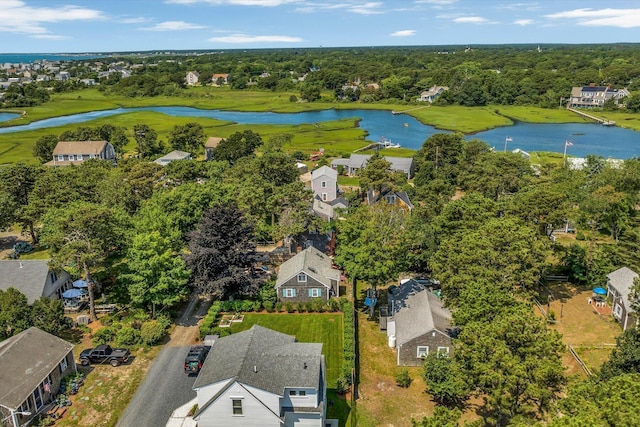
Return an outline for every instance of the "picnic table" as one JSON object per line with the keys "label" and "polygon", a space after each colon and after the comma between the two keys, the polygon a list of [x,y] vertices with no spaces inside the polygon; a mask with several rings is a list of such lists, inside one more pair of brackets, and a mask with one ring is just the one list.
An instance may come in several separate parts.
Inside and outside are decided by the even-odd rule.
{"label": "picnic table", "polygon": [[116,310],[116,304],[101,304],[95,306],[95,311],[98,313],[110,313]]}

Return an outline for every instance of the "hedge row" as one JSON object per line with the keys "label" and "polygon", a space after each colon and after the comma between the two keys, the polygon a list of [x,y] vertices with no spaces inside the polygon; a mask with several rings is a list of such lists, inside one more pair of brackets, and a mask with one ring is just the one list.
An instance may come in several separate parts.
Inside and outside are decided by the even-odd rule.
{"label": "hedge row", "polygon": [[344,314],[343,319],[344,336],[343,341],[343,362],[340,376],[337,381],[336,389],[338,393],[343,393],[347,391],[352,381],[352,373],[355,366],[355,332],[353,304],[349,301],[345,299],[341,299],[340,303],[341,309]]}

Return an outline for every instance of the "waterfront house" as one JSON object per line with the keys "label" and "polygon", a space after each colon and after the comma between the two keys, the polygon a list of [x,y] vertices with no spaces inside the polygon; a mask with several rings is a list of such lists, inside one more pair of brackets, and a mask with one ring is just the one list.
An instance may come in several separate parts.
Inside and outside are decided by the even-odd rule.
{"label": "waterfront house", "polygon": [[57,394],[63,377],[77,371],[73,353],[73,344],[39,329],[32,327],[0,342],[0,410],[0,422],[2,426],[16,427],[30,425],[32,419],[47,409]]}
{"label": "waterfront house", "polygon": [[212,82],[214,86],[217,86],[224,85],[228,84],[228,80],[229,74],[228,74],[217,73],[212,75]]}
{"label": "waterfront house", "polygon": [[73,164],[79,164],[89,159],[116,160],[115,148],[108,141],[59,141],[53,151],[53,160],[44,164],[50,166],[67,166]]}
{"label": "waterfront house", "polygon": [[417,98],[417,101],[422,102],[427,102],[431,103],[435,101],[443,92],[449,90],[449,88],[445,86],[440,86],[434,85],[428,90],[421,93],[420,97]]}
{"label": "waterfront house", "polygon": [[337,420],[326,420],[326,368],[321,343],[300,343],[292,336],[255,325],[248,330],[223,337],[215,342],[193,386],[197,394],[197,409],[193,417],[199,427],[297,427],[337,427]]}
{"label": "waterfront house", "polygon": [[366,201],[369,206],[372,206],[380,203],[384,203],[388,205],[394,206],[408,213],[410,213],[414,207],[410,200],[408,195],[405,191],[399,190],[395,190],[388,188],[383,188],[382,191],[374,191],[372,188],[367,191]]}
{"label": "waterfront house", "polygon": [[573,87],[571,93],[567,106],[573,108],[599,108],[603,107],[605,102],[612,98],[617,105],[622,98],[629,96],[629,92],[626,88],[620,89],[614,89],[609,86],[597,86],[592,84],[588,86]]}

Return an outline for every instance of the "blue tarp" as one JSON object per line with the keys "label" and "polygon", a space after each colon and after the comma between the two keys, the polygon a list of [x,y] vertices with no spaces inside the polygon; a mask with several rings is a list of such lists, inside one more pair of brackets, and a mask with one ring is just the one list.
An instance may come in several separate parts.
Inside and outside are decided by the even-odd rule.
{"label": "blue tarp", "polygon": [[607,290],[601,287],[597,287],[593,289],[593,291],[594,293],[600,295],[605,295],[607,294]]}

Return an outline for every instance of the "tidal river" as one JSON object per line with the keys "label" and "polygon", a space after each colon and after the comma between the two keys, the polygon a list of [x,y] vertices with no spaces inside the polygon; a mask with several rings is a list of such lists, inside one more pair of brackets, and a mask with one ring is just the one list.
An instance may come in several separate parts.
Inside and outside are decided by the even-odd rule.
{"label": "tidal river", "polygon": [[[55,127],[70,124],[77,124],[100,118],[137,111],[153,111],[171,116],[194,117],[206,117],[243,124],[291,124],[318,123],[348,118],[360,118],[359,126],[368,132],[367,140],[374,142],[379,141],[382,137],[405,148],[418,150],[427,138],[436,133],[446,132],[421,123],[413,117],[401,114],[393,115],[389,111],[369,110],[327,110],[297,113],[241,112],[214,110],[206,110],[188,107],[148,107],[122,108],[69,115],[41,120],[27,125],[0,128],[0,134]],[[640,156],[640,132],[617,127],[583,123],[545,124],[516,123],[512,126],[498,128],[471,135],[467,135],[467,139],[480,138],[498,151],[506,149],[511,150],[518,148],[527,152],[538,151],[563,152],[567,141],[567,155],[582,157],[591,154],[614,158],[625,159]],[[0,113],[0,121],[8,120],[16,116],[9,113]]]}

